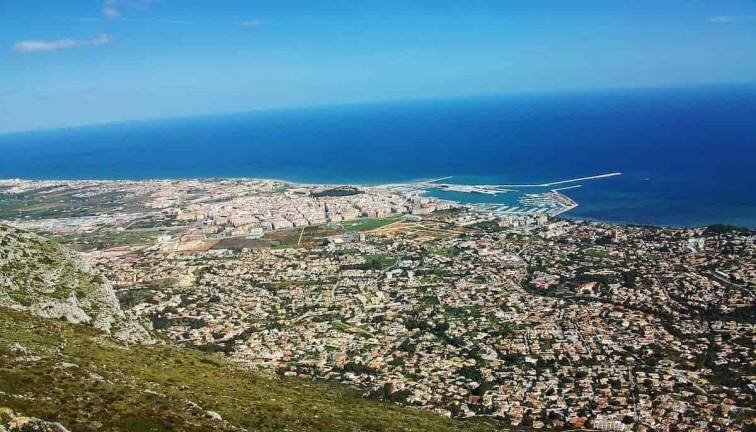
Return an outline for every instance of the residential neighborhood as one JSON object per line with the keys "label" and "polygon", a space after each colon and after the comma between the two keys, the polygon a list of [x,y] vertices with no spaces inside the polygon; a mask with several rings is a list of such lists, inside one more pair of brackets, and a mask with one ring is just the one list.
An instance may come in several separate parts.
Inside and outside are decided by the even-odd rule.
{"label": "residential neighborhood", "polygon": [[[413,187],[349,187],[294,185],[268,180],[189,180],[181,181],[89,182],[16,181],[0,183],[2,196],[17,200],[2,207],[3,222],[69,242],[114,284],[123,308],[178,345],[224,354],[233,361],[292,380],[331,380],[357,388],[367,397],[396,402],[453,417],[489,416],[515,427],[554,429],[584,428],[621,431],[741,431],[754,429],[756,382],[756,247],[753,231],[721,226],[685,229],[632,226],[518,214],[503,216],[428,197]],[[80,206],[55,206],[61,194],[81,202]],[[108,200],[117,195],[122,203],[115,209]],[[46,197],[48,205],[39,209],[39,196]],[[25,195],[38,207],[24,206]]]}

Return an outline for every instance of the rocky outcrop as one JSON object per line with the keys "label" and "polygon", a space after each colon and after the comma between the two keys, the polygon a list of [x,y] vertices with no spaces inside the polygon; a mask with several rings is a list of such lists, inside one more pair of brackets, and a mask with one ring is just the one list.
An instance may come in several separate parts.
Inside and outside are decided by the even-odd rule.
{"label": "rocky outcrop", "polygon": [[47,318],[64,319],[72,323],[91,325],[127,343],[150,343],[155,341],[142,326],[127,317],[121,309],[110,282],[75,253],[51,241],[32,233],[0,225],[0,305],[16,310],[29,312]]}
{"label": "rocky outcrop", "polygon": [[13,411],[5,407],[0,407],[0,432],[70,432],[66,428],[59,423],[55,422],[48,422],[35,418],[20,416],[16,415]]}

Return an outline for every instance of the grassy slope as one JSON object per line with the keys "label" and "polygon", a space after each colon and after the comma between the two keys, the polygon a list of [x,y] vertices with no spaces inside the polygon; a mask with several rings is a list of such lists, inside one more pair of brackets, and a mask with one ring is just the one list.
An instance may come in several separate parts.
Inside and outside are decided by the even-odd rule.
{"label": "grassy slope", "polygon": [[350,221],[343,222],[342,225],[346,231],[367,231],[379,228],[396,222],[402,219],[394,216],[393,218],[377,219],[358,219]]}
{"label": "grassy slope", "polygon": [[[363,399],[348,387],[298,381],[281,381],[265,378],[227,363],[219,356],[168,346],[157,347],[135,346],[126,348],[104,337],[92,328],[43,319],[0,308],[0,406],[6,406],[24,415],[60,422],[73,431],[104,430],[132,430],[147,431],[170,430],[371,431],[415,431],[494,430],[491,425],[480,423],[462,423],[411,409]],[[205,416],[205,409],[221,413],[224,421],[218,422]],[[12,348],[16,341],[27,350],[26,354]],[[188,401],[196,403],[202,409],[191,409]]]}

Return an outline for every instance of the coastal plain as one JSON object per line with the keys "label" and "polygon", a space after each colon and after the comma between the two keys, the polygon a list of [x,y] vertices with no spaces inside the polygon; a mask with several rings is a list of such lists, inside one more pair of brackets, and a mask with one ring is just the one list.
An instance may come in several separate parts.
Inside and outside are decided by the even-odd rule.
{"label": "coastal plain", "polygon": [[[560,190],[519,194],[516,207],[470,205],[434,198],[427,189],[444,187],[440,181],[374,186],[303,185],[274,180],[232,179],[101,181],[8,180],[0,182],[0,222],[66,244],[110,281],[125,312],[172,345],[214,353],[251,371],[303,382],[320,382],[356,389],[362,396],[461,419],[489,418],[494,428],[529,428],[661,431],[738,431],[754,429],[756,381],[754,291],[756,287],[756,248],[753,230],[733,227],[667,228],[623,225],[562,219],[562,211],[578,204]],[[509,191],[471,188],[466,193]],[[571,187],[561,182],[545,186]]]}

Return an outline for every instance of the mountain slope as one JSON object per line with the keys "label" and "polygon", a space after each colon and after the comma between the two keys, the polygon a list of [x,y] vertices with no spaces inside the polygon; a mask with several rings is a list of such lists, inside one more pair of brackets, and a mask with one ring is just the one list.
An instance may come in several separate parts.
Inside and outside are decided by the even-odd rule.
{"label": "mountain slope", "polygon": [[133,343],[154,341],[144,328],[127,318],[120,308],[117,298],[109,282],[73,252],[55,243],[32,233],[0,225],[0,305],[48,318],[62,318],[72,323],[89,324],[126,342]]}
{"label": "mountain slope", "polygon": [[481,422],[461,422],[408,408],[361,398],[356,391],[346,386],[266,378],[227,361],[221,356],[162,344],[132,343],[153,341],[148,332],[124,315],[108,282],[73,253],[58,245],[33,234],[0,225],[0,431],[52,430],[91,431],[243,431],[491,431],[494,426]]}
{"label": "mountain slope", "polygon": [[345,386],[265,378],[227,362],[220,356],[177,347],[154,345],[132,345],[127,347],[107,338],[94,328],[34,316],[0,307],[0,405],[23,415],[60,423],[72,431],[117,430],[152,431],[174,430],[335,431],[494,431],[490,424],[461,422],[399,406],[360,398],[357,392]]}

